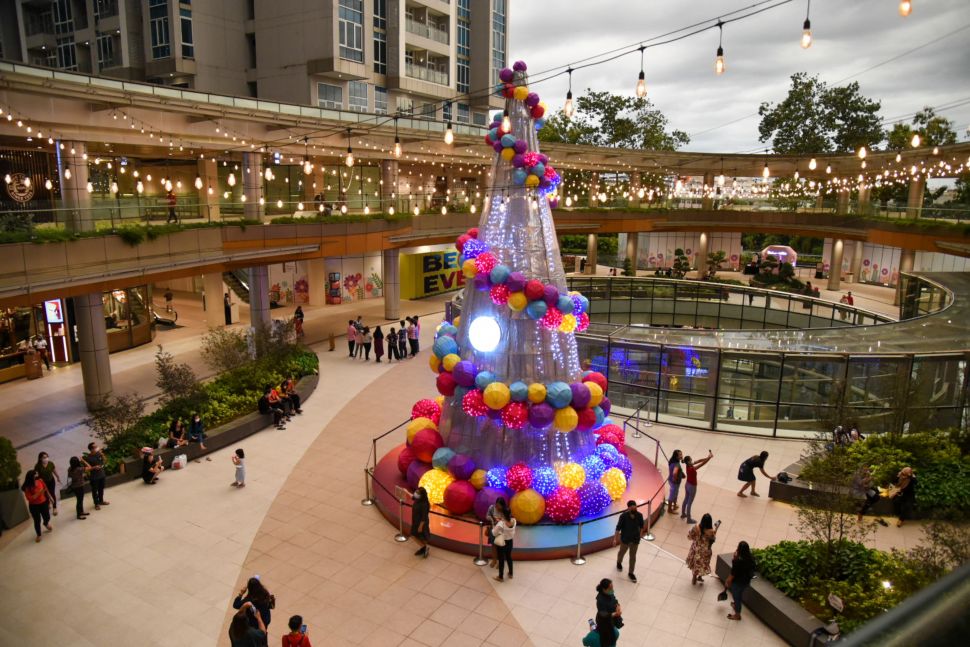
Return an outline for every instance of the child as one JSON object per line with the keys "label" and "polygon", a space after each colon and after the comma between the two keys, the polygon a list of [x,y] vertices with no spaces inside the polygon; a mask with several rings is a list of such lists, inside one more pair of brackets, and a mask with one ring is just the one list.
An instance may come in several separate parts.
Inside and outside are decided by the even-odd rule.
{"label": "child", "polygon": [[235,449],[235,454],[231,457],[232,461],[235,466],[235,479],[231,486],[240,488],[245,487],[245,455],[242,448]]}
{"label": "child", "polygon": [[403,319],[400,323],[400,327],[398,337],[398,351],[399,359],[404,361],[408,356],[408,340],[406,330],[406,323]]}
{"label": "child", "polygon": [[304,626],[302,616],[298,615],[294,615],[289,619],[288,626],[291,632],[282,636],[282,647],[312,647],[307,634],[303,630]]}

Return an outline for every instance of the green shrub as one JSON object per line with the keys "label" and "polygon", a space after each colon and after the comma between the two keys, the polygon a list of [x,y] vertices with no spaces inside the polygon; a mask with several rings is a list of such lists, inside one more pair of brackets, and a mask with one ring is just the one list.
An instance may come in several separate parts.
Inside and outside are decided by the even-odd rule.
{"label": "green shrub", "polygon": [[17,458],[17,453],[10,440],[5,437],[0,437],[0,491],[14,489],[18,486],[18,481],[21,471],[21,466]]}
{"label": "green shrub", "polygon": [[146,236],[145,231],[142,227],[134,226],[129,227],[122,227],[117,230],[117,234],[127,245],[134,247],[139,245],[144,241]]}

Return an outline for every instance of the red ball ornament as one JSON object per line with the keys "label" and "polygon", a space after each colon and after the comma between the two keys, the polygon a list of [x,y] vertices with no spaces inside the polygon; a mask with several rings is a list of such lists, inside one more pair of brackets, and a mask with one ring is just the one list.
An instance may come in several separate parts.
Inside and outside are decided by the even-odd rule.
{"label": "red ball ornament", "polygon": [[405,447],[399,454],[397,460],[397,466],[402,475],[406,475],[408,468],[417,458],[411,447]]}
{"label": "red ball ornament", "polygon": [[581,431],[587,431],[593,428],[596,423],[596,415],[592,408],[585,408],[577,411],[578,415],[578,420],[577,429]]}
{"label": "red ball ornament", "polygon": [[503,85],[502,93],[503,97],[508,98],[513,98],[515,86],[511,84],[507,83]]}
{"label": "red ball ornament", "polygon": [[489,134],[485,134],[484,139],[485,143],[489,146],[493,146],[494,143]]}
{"label": "red ball ornament", "polygon": [[469,237],[474,239],[478,239],[479,235],[479,229],[476,227],[475,227],[468,229],[466,233]]}
{"label": "red ball ornament", "polygon": [[439,432],[431,428],[427,428],[420,431],[415,435],[410,448],[418,459],[429,464],[433,457],[435,451],[443,446],[443,440]]}
{"label": "red ball ornament", "polygon": [[540,280],[532,279],[527,282],[524,289],[524,293],[529,301],[534,301],[542,299],[544,296],[544,286]]}
{"label": "red ball ornament", "polygon": [[550,307],[545,314],[539,321],[544,327],[550,330],[554,330],[558,329],[563,319],[562,313],[556,308]]}
{"label": "red ball ornament", "polygon": [[532,483],[533,477],[532,470],[524,463],[520,462],[512,465],[507,471],[506,477],[509,488],[517,492],[525,490],[530,488]]}
{"label": "red ball ornament", "polygon": [[456,480],[447,486],[444,493],[444,507],[453,514],[459,515],[467,513],[472,509],[477,492],[468,480]]}
{"label": "red ball ornament", "polygon": [[475,259],[476,269],[478,273],[490,273],[498,263],[498,259],[494,255],[489,252],[483,252]]}
{"label": "red ball ornament", "polygon": [[558,487],[546,500],[546,507],[545,512],[552,520],[558,523],[567,523],[572,521],[578,517],[581,507],[581,498],[577,490],[565,487]]}
{"label": "red ball ornament", "polygon": [[538,119],[543,117],[545,112],[545,108],[541,105],[537,104],[536,106],[532,107],[531,111],[531,115],[534,119]]}
{"label": "red ball ornament", "polygon": [[576,329],[577,332],[582,332],[589,328],[590,320],[588,314],[584,312],[579,314],[576,318],[577,322]]}
{"label": "red ball ornament", "polygon": [[464,245],[470,238],[467,234],[462,234],[464,235],[459,236],[456,242],[456,248],[460,253],[463,249]]}
{"label": "red ball ornament", "polygon": [[473,389],[464,395],[462,401],[462,408],[465,414],[472,417],[480,417],[486,415],[489,409],[483,399],[482,392],[477,389]]}
{"label": "red ball ornament", "polygon": [[430,419],[437,425],[440,421],[441,411],[441,407],[435,400],[429,399],[422,399],[414,404],[411,411],[411,416],[412,420],[419,417],[424,417]]}
{"label": "red ball ornament", "polygon": [[510,429],[520,429],[524,426],[528,419],[528,406],[522,402],[511,402],[502,409],[502,421],[505,426]]}
{"label": "red ball ornament", "polygon": [[600,372],[593,371],[589,373],[581,378],[583,382],[595,382],[606,394],[608,383],[606,377]]}
{"label": "red ball ornament", "polygon": [[449,397],[454,395],[457,384],[451,373],[445,372],[440,372],[436,380],[436,386],[439,393],[444,396]]}
{"label": "red ball ornament", "polygon": [[508,303],[509,297],[509,289],[505,284],[492,286],[490,289],[490,295],[492,302],[498,305],[504,305]]}

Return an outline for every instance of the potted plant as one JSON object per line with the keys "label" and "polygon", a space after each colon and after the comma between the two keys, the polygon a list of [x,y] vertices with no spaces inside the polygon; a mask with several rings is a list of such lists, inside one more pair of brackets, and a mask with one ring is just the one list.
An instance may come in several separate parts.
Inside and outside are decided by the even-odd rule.
{"label": "potted plant", "polygon": [[27,519],[29,515],[25,500],[18,488],[21,467],[17,459],[17,454],[10,440],[4,437],[0,437],[0,522],[3,528],[12,528]]}

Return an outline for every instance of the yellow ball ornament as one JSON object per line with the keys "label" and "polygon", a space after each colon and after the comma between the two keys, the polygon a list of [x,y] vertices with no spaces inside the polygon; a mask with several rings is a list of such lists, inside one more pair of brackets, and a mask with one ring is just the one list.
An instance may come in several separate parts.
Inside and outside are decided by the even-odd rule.
{"label": "yellow ball ornament", "polygon": [[486,485],[486,471],[482,469],[476,469],[472,474],[469,479],[469,481],[473,487],[477,490],[483,489]]}
{"label": "yellow ball ornament", "polygon": [[445,400],[445,396],[441,395],[437,395],[434,399],[438,404],[440,407],[444,407]]}
{"label": "yellow ball ornament", "polygon": [[574,430],[578,424],[578,414],[574,408],[570,406],[566,406],[561,409],[556,410],[553,422],[553,426],[558,432],[565,433]]}
{"label": "yellow ball ornament", "polygon": [[464,277],[468,279],[473,279],[477,273],[477,269],[475,259],[466,259],[462,265],[462,272]]}
{"label": "yellow ball ornament", "polygon": [[559,327],[559,331],[566,333],[572,333],[576,329],[577,323],[575,315],[571,314],[564,315]]}
{"label": "yellow ball ornament", "polygon": [[528,386],[528,400],[533,403],[538,404],[544,402],[546,397],[546,387],[540,383],[533,383]]}
{"label": "yellow ball ornament", "polygon": [[531,174],[526,177],[525,184],[528,187],[533,188],[539,185],[541,179],[537,176]]}
{"label": "yellow ball ornament", "polygon": [[619,468],[614,467],[606,470],[600,478],[600,482],[604,486],[612,500],[616,501],[621,498],[627,487],[627,483],[625,475]]}
{"label": "yellow ball ornament", "polygon": [[424,417],[418,417],[409,422],[406,427],[407,439],[407,443],[411,444],[415,435],[420,431],[427,428],[437,430],[437,426],[431,419]]}
{"label": "yellow ball ornament", "polygon": [[441,362],[444,367],[446,371],[450,372],[454,369],[455,365],[461,361],[461,359],[459,355],[452,353],[442,358]]}
{"label": "yellow ball ornament", "polygon": [[513,93],[514,99],[520,101],[524,101],[527,97],[529,93],[528,87],[524,86],[519,86],[514,89]]}
{"label": "yellow ball ornament", "polygon": [[428,499],[431,504],[441,505],[443,502],[445,489],[455,480],[453,476],[445,470],[435,469],[431,469],[424,474],[419,481],[419,487],[423,487],[427,491]]}
{"label": "yellow ball ornament", "polygon": [[504,148],[501,153],[501,157],[506,161],[511,161],[515,154],[514,148]]}
{"label": "yellow ball ornament", "polygon": [[528,304],[528,300],[523,291],[510,293],[507,304],[511,310],[517,312],[524,310]]}
{"label": "yellow ball ornament", "polygon": [[579,489],[585,483],[586,477],[583,467],[577,463],[573,462],[561,462],[555,464],[559,485],[574,489]]}
{"label": "yellow ball ornament", "polygon": [[432,371],[437,374],[439,371],[441,360],[433,353],[429,355],[429,366]]}
{"label": "yellow ball ornament", "polygon": [[595,382],[588,381],[584,383],[590,391],[590,401],[588,406],[591,407],[599,406],[603,398],[604,394],[602,388]]}
{"label": "yellow ball ornament", "polygon": [[494,410],[501,410],[510,400],[511,396],[509,386],[501,382],[491,382],[485,389],[483,395],[483,400],[488,407]]}
{"label": "yellow ball ornament", "polygon": [[461,319],[460,315],[455,317],[452,323],[456,328],[460,327]]}
{"label": "yellow ball ornament", "polygon": [[521,524],[527,525],[531,525],[540,521],[545,511],[545,501],[541,494],[531,488],[518,492],[512,496],[510,506],[513,517]]}

